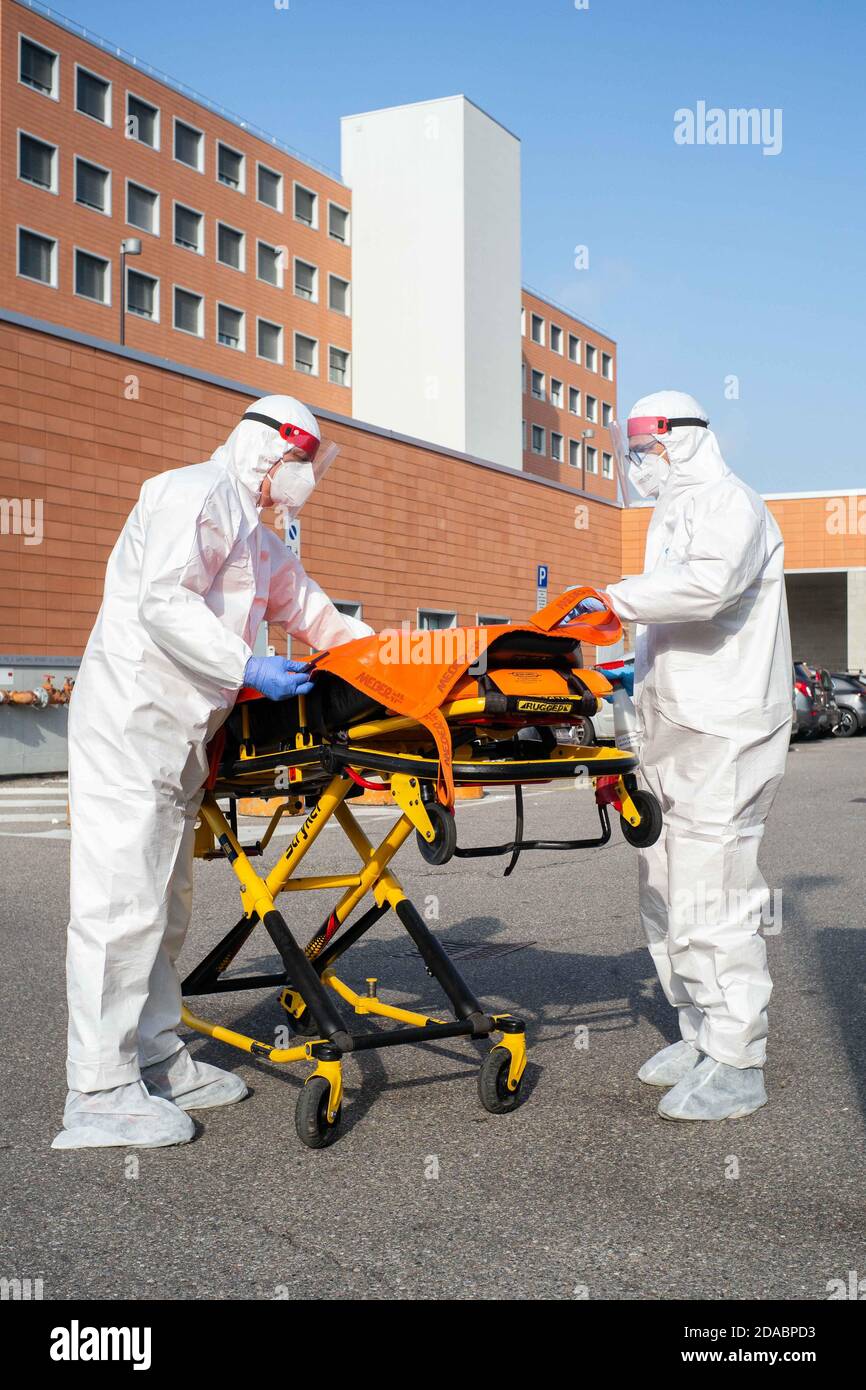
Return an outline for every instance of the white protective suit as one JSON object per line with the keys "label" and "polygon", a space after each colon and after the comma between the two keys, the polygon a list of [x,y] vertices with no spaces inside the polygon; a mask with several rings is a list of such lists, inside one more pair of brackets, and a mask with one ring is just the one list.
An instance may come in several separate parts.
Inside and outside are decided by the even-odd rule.
{"label": "white protective suit", "polygon": [[[638,623],[635,648],[635,699],[640,723],[642,772],[663,807],[665,827],[657,844],[640,852],[640,913],[661,984],[670,1003],[678,1009],[682,1037],[714,1060],[742,1069],[764,1065],[771,982],[759,922],[768,894],[757,860],[765,822],[784,771],[791,724],[791,654],[783,570],[783,542],[778,526],[759,496],[728,469],[711,430],[687,426],[658,437],[669,457],[647,536],[644,573],[608,587],[618,617]],[[676,392],[659,392],[638,401],[630,416],[709,417],[692,397]]]}
{"label": "white protective suit", "polygon": [[[372,632],[363,622],[341,615],[278,536],[261,524],[257,502],[264,476],[288,447],[274,430],[260,423],[241,421],[208,462],[162,473],[146,481],[108,561],[103,602],[85,652],[69,710],[69,771],[72,836],[67,978],[69,1008],[68,1083],[71,1090],[91,1092],[138,1081],[141,1068],[165,1060],[179,1049],[180,988],[175,963],[187,930],[191,908],[193,828],[207,771],[206,744],[231,711],[262,620],[283,624],[291,635],[315,648],[326,648]],[[318,426],[308,411],[289,398],[271,395],[249,407],[282,420],[293,419],[318,437]]]}

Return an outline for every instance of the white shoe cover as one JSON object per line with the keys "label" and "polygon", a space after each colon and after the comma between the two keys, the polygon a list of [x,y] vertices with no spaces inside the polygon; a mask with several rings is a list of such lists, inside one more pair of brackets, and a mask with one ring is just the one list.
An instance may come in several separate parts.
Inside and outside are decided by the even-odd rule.
{"label": "white shoe cover", "polygon": [[161,1147],[189,1142],[195,1133],[192,1121],[177,1106],[149,1095],[145,1086],[138,1081],[113,1088],[89,1093],[69,1090],[64,1111],[64,1128],[53,1141],[52,1148],[57,1150],[111,1147]]}
{"label": "white shoe cover", "polygon": [[705,1056],[701,1062],[667,1093],[658,1106],[658,1114],[666,1119],[681,1120],[711,1121],[744,1117],[768,1103],[762,1068],[755,1067],[740,1069]]}
{"label": "white shoe cover", "polygon": [[182,1110],[213,1108],[234,1103],[248,1096],[248,1089],[240,1077],[209,1064],[195,1062],[185,1046],[163,1061],[142,1069],[142,1078],[151,1094],[171,1102]]}
{"label": "white shoe cover", "polygon": [[638,1072],[638,1079],[649,1085],[661,1087],[674,1086],[699,1064],[702,1055],[693,1045],[685,1041],[681,1040],[662,1049],[645,1062]]}

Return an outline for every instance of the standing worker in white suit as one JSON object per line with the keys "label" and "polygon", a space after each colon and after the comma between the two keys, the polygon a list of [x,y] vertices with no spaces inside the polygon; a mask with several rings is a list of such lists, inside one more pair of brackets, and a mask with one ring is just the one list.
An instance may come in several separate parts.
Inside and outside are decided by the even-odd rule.
{"label": "standing worker in white suit", "polygon": [[146,482],[108,561],[103,602],[83,659],[70,709],[69,754],[72,843],[67,969],[69,1031],[65,1125],[52,1147],[155,1146],[186,1142],[195,1132],[187,1111],[232,1103],[248,1093],[240,1077],[193,1060],[177,1034],[182,1001],[175,964],[190,920],[194,826],[207,773],[206,744],[228,716],[240,687],[250,685],[276,700],[312,689],[306,666],[283,658],[252,655],[261,621],[277,623],[315,649],[333,646],[371,632],[365,624],[340,614],[296,558],[260,520],[261,509],[275,503],[294,516],[338,451],[322,442],[318,424],[306,407],[288,396],[269,396],[256,401],[208,462],[159,474]]}
{"label": "standing worker in white suit", "polygon": [[611,585],[607,593],[620,619],[637,622],[634,671],[643,775],[662,805],[665,825],[658,843],[640,852],[640,913],[664,994],[678,1011],[681,1039],[649,1059],[638,1074],[648,1084],[671,1088],[658,1107],[663,1118],[710,1121],[747,1115],[767,1102],[763,1074],[771,982],[759,920],[769,895],[757,862],[764,826],[785,768],[791,724],[791,653],[784,582],[783,542],[778,526],[759,496],[728,469],[702,407],[688,394],[666,391],[642,398],[629,414],[627,446],[631,480],[642,496],[656,499],[647,538],[644,574]]}

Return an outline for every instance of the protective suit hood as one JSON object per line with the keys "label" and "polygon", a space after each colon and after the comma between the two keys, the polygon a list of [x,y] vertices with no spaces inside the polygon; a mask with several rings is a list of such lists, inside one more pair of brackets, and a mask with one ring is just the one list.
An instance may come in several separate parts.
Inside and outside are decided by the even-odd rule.
{"label": "protective suit hood", "polygon": [[[241,419],[222,446],[215,451],[212,461],[226,468],[237,480],[257,505],[263,481],[267,473],[286,451],[288,445],[272,428],[259,422]],[[283,395],[269,395],[250,404],[248,411],[270,416],[280,421],[295,424],[317,438],[321,438],[318,424],[311,412],[299,400]]]}
{"label": "protective suit hood", "polygon": [[[669,474],[659,493],[659,500],[666,499],[699,484],[715,482],[729,474],[713,431],[696,426],[681,426],[657,437],[664,447],[671,465]],[[676,391],[659,391],[641,398],[629,412],[629,419],[656,415],[671,418],[696,418],[709,419],[708,413],[696,399],[685,393]]]}

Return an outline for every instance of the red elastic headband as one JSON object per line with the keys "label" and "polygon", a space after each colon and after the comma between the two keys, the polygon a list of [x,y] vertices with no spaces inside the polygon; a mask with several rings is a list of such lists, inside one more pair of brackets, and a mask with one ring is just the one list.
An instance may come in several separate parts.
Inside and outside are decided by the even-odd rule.
{"label": "red elastic headband", "polygon": [[271,417],[254,412],[248,412],[241,418],[265,424],[276,430],[289,445],[304,450],[310,463],[314,460],[320,441],[315,435],[291,423],[282,423]]}
{"label": "red elastic headband", "polygon": [[655,416],[653,417],[637,417],[629,418],[627,422],[627,434],[629,438],[644,434],[662,435],[670,432],[671,428],[685,426],[708,427],[708,421],[698,418],[672,418]]}

